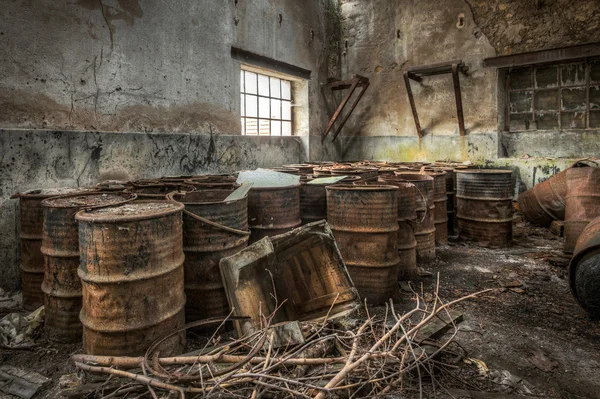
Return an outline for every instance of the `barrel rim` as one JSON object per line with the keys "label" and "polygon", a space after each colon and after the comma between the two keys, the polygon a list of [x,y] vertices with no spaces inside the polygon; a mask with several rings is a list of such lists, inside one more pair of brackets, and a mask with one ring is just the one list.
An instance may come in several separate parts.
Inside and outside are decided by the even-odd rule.
{"label": "barrel rim", "polygon": [[325,190],[344,191],[360,191],[381,192],[387,192],[398,191],[399,187],[392,185],[363,185],[340,184],[336,185],[327,186]]}
{"label": "barrel rim", "polygon": [[296,188],[300,188],[301,186],[300,182],[296,185],[283,186],[269,187],[252,187],[249,191],[249,192],[258,191],[275,191],[291,189]]}
{"label": "barrel rim", "polygon": [[[124,190],[126,192],[131,192],[136,193],[132,190],[139,189],[157,187],[168,187],[172,186],[175,188],[171,191],[186,191],[184,190],[180,190],[182,187],[191,189],[188,191],[195,191],[196,187],[191,184],[187,184],[184,182],[180,183],[172,182],[164,182],[152,183],[148,184],[142,183],[143,184],[132,182],[132,186]],[[135,194],[150,195],[147,193],[137,193]],[[152,195],[158,195],[156,194],[149,194]]]}
{"label": "barrel rim", "polygon": [[502,169],[457,169],[456,168],[455,173],[474,174],[501,174],[499,175],[506,174],[512,174],[513,172],[512,170]]}
{"label": "barrel rim", "polygon": [[[49,188],[33,189],[27,190],[23,192],[13,194],[10,198],[12,199],[16,198],[39,199],[45,199],[58,196],[65,195],[71,195],[80,193],[95,192],[101,191],[99,188],[94,186],[95,187],[69,187]],[[76,190],[70,193],[62,194],[43,194],[44,190],[63,189],[70,189],[72,188]]]}
{"label": "barrel rim", "polygon": [[[41,203],[43,208],[58,209],[70,209],[79,208],[92,209],[99,208],[122,205],[123,204],[137,199],[136,193],[108,191],[94,191],[92,192],[84,192],[72,194],[60,195],[44,199]],[[109,194],[122,197],[123,199],[114,203],[110,203],[94,205],[53,205],[52,202],[60,199],[96,195],[104,195]]]}
{"label": "barrel rim", "polygon": [[84,222],[99,223],[111,223],[128,222],[153,219],[180,213],[185,207],[183,203],[166,200],[144,200],[135,202],[132,204],[155,203],[166,203],[174,206],[176,208],[148,214],[124,215],[97,215],[89,214],[87,209],[84,209],[77,212],[75,216],[76,220]]}

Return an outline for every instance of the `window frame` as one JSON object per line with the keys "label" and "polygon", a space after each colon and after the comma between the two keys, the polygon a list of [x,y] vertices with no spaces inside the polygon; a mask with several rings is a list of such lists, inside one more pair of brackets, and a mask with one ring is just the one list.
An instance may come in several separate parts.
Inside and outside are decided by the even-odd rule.
{"label": "window frame", "polygon": [[[241,134],[245,136],[254,137],[290,137],[295,136],[294,127],[294,81],[299,79],[277,72],[244,64],[240,66],[240,106]],[[256,74],[256,93],[249,93],[246,88],[247,73],[252,73]],[[260,75],[269,78],[268,87],[269,91],[268,95],[259,94],[259,83]],[[256,97],[256,116],[248,116],[247,100],[248,96],[252,96]],[[261,117],[260,98],[267,99],[269,106],[268,117]],[[280,101],[279,118],[273,118],[272,105],[273,100]],[[271,79],[279,79],[279,96],[273,96]],[[260,120],[268,121],[269,125],[269,134],[260,134]],[[256,128],[257,134],[248,134],[248,120],[256,120]],[[283,97],[283,80],[289,84],[289,99]],[[283,119],[284,102],[289,102],[289,119]],[[283,123],[289,123],[290,129],[290,134],[283,135]],[[279,122],[279,134],[273,134],[273,129],[272,122]],[[247,101],[242,104],[243,99]]]}
{"label": "window frame", "polygon": [[[543,63],[538,63],[526,65],[521,65],[514,67],[502,68],[504,83],[503,91],[504,99],[504,117],[503,130],[508,133],[515,133],[532,132],[572,130],[576,131],[595,130],[600,129],[600,126],[594,127],[590,127],[590,117],[592,112],[600,115],[600,108],[592,109],[590,99],[590,91],[596,86],[600,92],[600,80],[591,82],[592,63],[600,65],[600,57],[586,57]],[[528,122],[535,123],[544,111],[536,110],[536,94],[540,92],[548,91],[551,90],[557,90],[558,96],[558,105],[556,110],[546,110],[546,113],[555,113],[557,116],[557,128],[544,128],[511,130],[511,115],[526,115],[531,113],[532,117]],[[581,88],[585,90],[585,99],[584,110],[573,110],[563,109],[563,89],[570,89]],[[580,64],[584,64],[585,84],[571,84],[567,85],[563,84],[563,67],[570,64]],[[557,85],[553,87],[540,88],[536,87],[536,78],[537,70],[544,67],[556,67],[557,71]],[[523,89],[511,89],[510,82],[510,75],[513,70],[518,70],[521,69],[529,69],[529,75],[531,78],[531,87]],[[526,93],[531,92],[531,111],[515,112],[511,112],[511,93]],[[578,112],[585,112],[585,127],[562,127],[562,113],[576,113]]]}

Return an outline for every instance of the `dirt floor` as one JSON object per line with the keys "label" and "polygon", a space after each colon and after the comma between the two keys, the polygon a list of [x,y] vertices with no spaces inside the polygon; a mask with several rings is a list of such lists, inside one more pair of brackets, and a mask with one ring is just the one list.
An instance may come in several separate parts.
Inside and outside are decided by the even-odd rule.
{"label": "dirt floor", "polygon": [[[567,278],[567,259],[562,253],[562,239],[551,234],[547,229],[535,228],[518,218],[515,222],[513,246],[507,249],[495,250],[481,248],[451,239],[449,245],[437,248],[437,260],[424,268],[433,275],[411,283],[414,290],[433,291],[439,274],[440,297],[447,301],[487,288],[501,289],[473,300],[466,301],[454,307],[465,315],[456,339],[466,352],[471,364],[464,363],[453,372],[444,372],[435,377],[438,383],[435,393],[428,378],[423,379],[423,397],[458,398],[487,398],[506,399],[518,396],[545,398],[600,398],[600,324],[588,316],[575,302],[569,290]],[[69,355],[81,352],[81,345],[64,345],[48,342],[41,337],[36,348],[29,350],[0,349],[0,363],[33,370],[52,379],[52,383],[35,397],[53,397],[61,384],[67,387],[69,378],[61,376],[76,372],[69,360]],[[414,302],[409,288],[404,284],[397,299],[396,311],[412,309]],[[0,317],[16,309],[10,301],[0,302]],[[420,397],[415,390],[389,397],[400,398]]]}

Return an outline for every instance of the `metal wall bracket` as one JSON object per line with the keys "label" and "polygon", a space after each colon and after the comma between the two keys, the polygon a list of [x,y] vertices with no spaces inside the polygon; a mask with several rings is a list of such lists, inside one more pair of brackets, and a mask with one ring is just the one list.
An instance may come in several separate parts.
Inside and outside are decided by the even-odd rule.
{"label": "metal wall bracket", "polygon": [[456,106],[458,119],[459,129],[461,136],[465,136],[467,132],[465,128],[459,77],[459,72],[467,77],[468,68],[463,64],[462,60],[453,60],[451,61],[433,64],[409,67],[407,72],[404,73],[404,79],[409,100],[418,135],[421,139],[424,136],[419,122],[418,115],[411,87],[410,80],[422,82],[424,77],[451,73],[453,78]]}
{"label": "metal wall bracket", "polygon": [[341,115],[345,107],[356,89],[361,89],[346,115],[343,118],[334,133],[332,141],[334,141],[350,116],[366,90],[369,86],[370,82],[368,78],[358,75],[353,75],[351,79],[344,81],[333,81],[322,85],[322,87],[328,88],[334,91],[349,89],[331,118],[326,129],[322,135],[322,143],[328,134],[333,128],[335,123]]}

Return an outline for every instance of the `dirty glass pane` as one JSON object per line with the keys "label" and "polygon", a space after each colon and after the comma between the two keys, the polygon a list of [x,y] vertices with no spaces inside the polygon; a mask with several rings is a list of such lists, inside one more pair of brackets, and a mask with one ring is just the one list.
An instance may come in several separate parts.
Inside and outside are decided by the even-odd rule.
{"label": "dirty glass pane", "polygon": [[514,90],[527,89],[532,88],[532,77],[531,68],[527,67],[528,68],[524,68],[514,69],[509,72],[510,84],[510,90]]}
{"label": "dirty glass pane", "polygon": [[251,94],[257,94],[257,74],[251,72],[245,71],[245,92]]}
{"label": "dirty glass pane", "polygon": [[291,82],[283,80],[281,82],[281,90],[282,90],[281,94],[281,98],[291,100]]}
{"label": "dirty glass pane", "polygon": [[599,128],[600,128],[600,111],[592,111],[590,112],[589,121],[590,127]]}
{"label": "dirty glass pane", "polygon": [[600,82],[600,60],[596,60],[591,62],[590,67],[590,80],[593,82]]}
{"label": "dirty glass pane", "polygon": [[275,99],[271,99],[271,111],[270,118],[275,119],[281,119],[281,100]]}
{"label": "dirty glass pane", "polygon": [[285,136],[291,136],[292,129],[291,124],[291,122],[282,122],[282,135]]}
{"label": "dirty glass pane", "polygon": [[510,122],[509,131],[516,131],[529,130],[533,128],[532,118],[533,118],[531,113],[526,114],[510,114]]}
{"label": "dirty glass pane", "polygon": [[244,135],[246,134],[245,127],[245,118],[241,118],[241,134]]}
{"label": "dirty glass pane", "polygon": [[585,112],[561,112],[561,127],[564,129],[577,129],[586,127],[586,116]]}
{"label": "dirty glass pane", "polygon": [[563,86],[582,85],[586,85],[585,66],[584,61],[579,63],[561,65],[561,81]]}
{"label": "dirty glass pane", "polygon": [[260,119],[259,122],[259,134],[262,135],[269,135],[270,133],[270,121],[265,119]]}
{"label": "dirty glass pane", "polygon": [[261,97],[258,98],[259,103],[258,108],[259,106],[259,117],[262,118],[269,118],[270,116],[269,98]]}
{"label": "dirty glass pane", "polygon": [[249,135],[258,135],[258,128],[257,119],[250,118],[246,118],[246,134]]}
{"label": "dirty glass pane", "polygon": [[245,108],[246,113],[245,116],[256,117],[258,116],[258,97],[256,96],[250,95],[246,95]]}
{"label": "dirty glass pane", "polygon": [[280,79],[271,77],[270,80],[271,93],[271,97],[275,97],[279,98],[281,95],[280,84],[281,80]]}
{"label": "dirty glass pane", "polygon": [[291,120],[291,101],[282,101],[282,114],[281,119],[287,120]]}
{"label": "dirty glass pane", "polygon": [[281,135],[281,122],[279,121],[271,121],[271,135],[273,135],[277,136]]}
{"label": "dirty glass pane", "polygon": [[536,125],[538,130],[558,129],[558,113],[553,113],[537,114],[536,112]]}
{"label": "dirty glass pane", "polygon": [[245,114],[245,95],[243,94],[241,94],[240,111],[240,113],[243,117]]}
{"label": "dirty glass pane", "polygon": [[558,98],[558,92],[557,88],[552,90],[544,90],[536,91],[535,96],[535,111],[543,111],[558,110],[559,105]]}
{"label": "dirty glass pane", "polygon": [[269,77],[264,75],[259,74],[258,77],[258,94],[262,96],[269,96]]}
{"label": "dirty glass pane", "polygon": [[243,94],[244,91],[245,93],[244,82],[245,71],[241,70],[240,73],[240,90]]}
{"label": "dirty glass pane", "polygon": [[562,89],[562,109],[565,110],[581,111],[585,110],[586,106],[586,87],[576,87],[572,88]]}
{"label": "dirty glass pane", "polygon": [[589,95],[590,109],[600,109],[600,86],[591,86],[590,89]]}
{"label": "dirty glass pane", "polygon": [[535,88],[543,88],[558,87],[558,69],[556,65],[552,65],[554,66],[549,66],[536,68],[535,75]]}
{"label": "dirty glass pane", "polygon": [[510,92],[510,109],[511,113],[524,112],[531,112],[532,108],[532,92],[529,91],[525,92]]}

